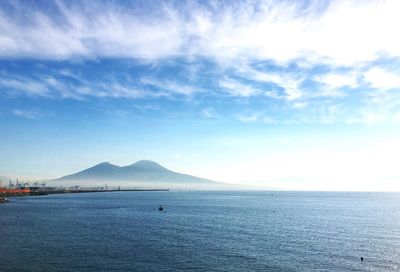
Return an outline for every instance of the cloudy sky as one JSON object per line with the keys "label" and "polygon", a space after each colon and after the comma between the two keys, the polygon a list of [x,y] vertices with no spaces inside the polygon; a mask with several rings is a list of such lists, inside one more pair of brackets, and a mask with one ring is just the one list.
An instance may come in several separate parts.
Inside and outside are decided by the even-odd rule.
{"label": "cloudy sky", "polygon": [[398,34],[400,1],[131,1],[0,1],[0,175],[28,179],[53,178],[77,171],[103,161],[125,166],[141,159],[155,160],[171,169],[226,182],[292,189],[319,190],[400,190],[400,171],[397,163],[400,150],[400,39]]}

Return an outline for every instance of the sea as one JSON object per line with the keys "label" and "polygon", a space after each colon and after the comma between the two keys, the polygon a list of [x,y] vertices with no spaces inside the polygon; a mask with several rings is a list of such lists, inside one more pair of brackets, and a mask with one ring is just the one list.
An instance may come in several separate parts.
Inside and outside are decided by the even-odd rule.
{"label": "sea", "polygon": [[[11,203],[0,205],[0,271],[400,271],[400,194],[394,193],[240,191],[167,191],[163,192],[115,192],[68,194],[13,198]],[[160,204],[165,208],[162,212],[158,210]]]}

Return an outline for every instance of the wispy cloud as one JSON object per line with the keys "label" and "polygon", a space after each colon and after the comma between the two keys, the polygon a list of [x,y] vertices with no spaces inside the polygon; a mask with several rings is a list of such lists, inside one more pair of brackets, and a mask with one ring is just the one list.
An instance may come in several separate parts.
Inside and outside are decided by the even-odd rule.
{"label": "wispy cloud", "polygon": [[299,85],[304,81],[304,76],[299,74],[288,71],[286,73],[269,71],[270,72],[261,71],[254,68],[247,64],[240,63],[236,69],[238,74],[247,79],[250,79],[257,82],[268,83],[272,83],[279,87],[283,89],[284,94],[280,95],[273,91],[265,92],[268,96],[279,99],[280,98],[285,98],[289,100],[292,100],[300,98],[303,96],[303,92],[301,90]]}
{"label": "wispy cloud", "polygon": [[[103,98],[107,97],[114,98],[122,98],[137,99],[147,97],[153,97],[166,96],[168,95],[161,92],[155,92],[141,88],[141,86],[127,82],[123,82],[116,80],[91,80],[80,77],[75,77],[75,81],[65,80],[61,78],[57,78],[53,75],[25,76],[8,75],[0,76],[0,87],[15,96],[17,94],[25,94],[31,96],[39,96],[51,98],[64,98],[81,100],[90,97],[96,97]],[[169,88],[171,92],[174,90],[172,84],[164,86],[164,88]],[[176,93],[184,92],[177,87]],[[189,87],[185,87],[184,91],[188,91]]]}
{"label": "wispy cloud", "polygon": [[[382,91],[400,88],[400,73],[396,69],[400,55],[400,38],[396,34],[400,19],[397,15],[400,5],[398,1],[285,1],[249,1],[231,2],[164,2],[160,4],[145,2],[141,5],[127,2],[75,2],[61,1],[50,3],[51,7],[44,9],[32,2],[20,2],[10,5],[0,5],[0,59],[5,62],[21,59],[59,63],[82,63],[82,66],[64,65],[38,70],[9,72],[6,67],[0,71],[0,90],[12,96],[20,94],[38,97],[85,100],[106,98],[154,101],[160,99],[197,103],[196,113],[210,119],[216,114],[209,109],[218,108],[222,117],[227,110],[243,122],[267,122],[270,117],[275,122],[363,122],[369,119],[383,122],[396,113],[398,96]],[[108,66],[101,61],[126,59],[138,66],[127,72],[120,66],[99,73],[95,68]],[[262,112],[268,107],[268,116],[252,114],[241,115],[246,100],[255,112]],[[372,118],[377,108],[387,118]],[[202,105],[208,98],[213,102]]]}
{"label": "wispy cloud", "polygon": [[228,78],[219,81],[219,86],[226,92],[230,95],[234,96],[249,97],[258,95],[262,93],[262,91],[249,85],[245,84],[233,79]]}
{"label": "wispy cloud", "polygon": [[202,92],[201,88],[191,85],[189,85],[168,80],[159,80],[151,78],[145,77],[140,80],[142,84],[149,85],[157,88],[157,89],[163,91],[158,93],[161,96],[167,96],[171,94],[178,94],[186,96],[190,96],[196,93],[201,92]]}
{"label": "wispy cloud", "polygon": [[113,97],[120,98],[118,97],[129,98],[138,98],[142,97],[146,95],[146,93],[134,87],[126,86],[122,85],[118,83],[109,83],[107,84],[103,84],[104,96]]}
{"label": "wispy cloud", "polygon": [[44,83],[30,78],[20,77],[2,77],[4,78],[0,78],[0,86],[3,86],[6,90],[11,91],[21,91],[29,95],[35,96],[39,95],[40,96],[48,96],[49,94],[48,86]]}
{"label": "wispy cloud", "polygon": [[206,108],[202,110],[202,115],[206,118],[211,119],[215,119],[219,117],[219,114],[212,108]]}
{"label": "wispy cloud", "polygon": [[[212,6],[195,3],[164,3],[155,9],[150,4],[142,10],[128,5],[123,7],[114,5],[110,2],[91,2],[79,3],[57,2],[52,13],[30,7],[28,2],[11,13],[2,9],[0,20],[0,55],[4,57],[24,57],[58,59],[74,57],[127,57],[154,60],[174,56],[200,56],[222,60],[243,58],[284,62],[306,59],[310,63],[323,62],[338,65],[352,65],[373,60],[384,54],[393,57],[400,57],[400,40],[396,34],[400,19],[397,15],[400,5],[397,1],[332,1],[328,2],[311,1],[307,5],[300,1],[286,1],[278,3],[271,1],[214,2]],[[30,13],[29,23],[24,23],[18,19],[25,16]],[[141,16],[146,10],[147,16]]]}
{"label": "wispy cloud", "polygon": [[[251,113],[246,113],[238,114],[234,116],[236,120],[237,120],[244,123],[256,123],[269,124],[275,123],[279,122],[272,117],[268,115],[263,112],[253,112]],[[278,121],[281,122],[282,122],[282,120]]]}
{"label": "wispy cloud", "polygon": [[12,113],[16,116],[23,118],[30,119],[35,119],[36,117],[36,115],[30,111],[17,109],[14,109]]}
{"label": "wispy cloud", "polygon": [[22,75],[0,74],[0,87],[13,96],[20,94],[24,94],[30,96],[35,96],[51,98],[72,98],[79,99],[79,96],[76,91],[70,83],[61,80],[56,78],[51,75],[44,75],[30,76]]}

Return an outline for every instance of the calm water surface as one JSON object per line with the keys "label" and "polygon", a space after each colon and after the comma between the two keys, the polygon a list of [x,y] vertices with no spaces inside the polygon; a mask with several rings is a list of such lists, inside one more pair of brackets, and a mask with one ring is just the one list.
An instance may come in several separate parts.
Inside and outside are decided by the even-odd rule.
{"label": "calm water surface", "polygon": [[[0,206],[0,271],[400,271],[400,194],[386,193],[251,192],[127,192],[55,195],[12,199],[12,203]],[[166,212],[157,211],[159,204],[166,205]],[[362,255],[365,261],[360,261]]]}

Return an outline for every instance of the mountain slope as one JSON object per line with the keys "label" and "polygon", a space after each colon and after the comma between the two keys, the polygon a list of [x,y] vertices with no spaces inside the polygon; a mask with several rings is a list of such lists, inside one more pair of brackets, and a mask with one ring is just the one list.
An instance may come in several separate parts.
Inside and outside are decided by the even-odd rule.
{"label": "mountain slope", "polygon": [[111,164],[107,162],[104,162],[74,174],[68,175],[55,180],[53,181],[59,181],[66,182],[64,181],[85,182],[105,182],[109,183],[114,181],[117,182],[135,182],[158,183],[170,183],[179,184],[183,183],[190,184],[219,184],[217,182],[181,173],[174,172],[166,168],[155,162],[146,160],[142,160],[131,165],[122,167]]}

